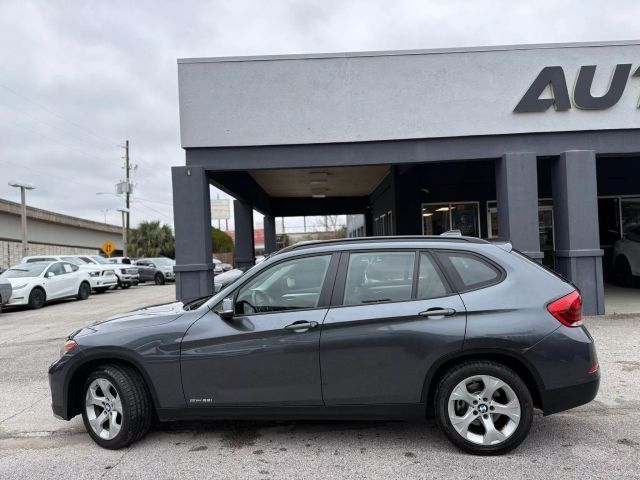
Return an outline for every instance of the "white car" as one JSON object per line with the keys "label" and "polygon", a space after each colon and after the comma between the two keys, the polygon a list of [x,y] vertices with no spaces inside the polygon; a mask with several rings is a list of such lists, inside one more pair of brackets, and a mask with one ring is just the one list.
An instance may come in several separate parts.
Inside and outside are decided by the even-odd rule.
{"label": "white car", "polygon": [[115,288],[120,287],[124,289],[128,288],[133,285],[138,285],[140,279],[138,269],[135,265],[120,263],[112,263],[107,259],[98,255],[72,255],[72,257],[76,258],[88,265],[101,266],[110,266],[114,268],[117,279],[117,285]]}
{"label": "white car", "polygon": [[47,301],[74,297],[81,301],[88,298],[91,292],[90,278],[88,272],[69,262],[54,261],[52,262],[37,262],[20,264],[10,268],[0,275],[11,283],[13,292],[7,306],[26,305],[33,309],[41,308]]}
{"label": "white car", "polygon": [[624,286],[633,286],[636,277],[640,277],[640,224],[635,224],[627,228],[622,239],[615,242],[613,249],[613,260],[614,272],[617,282]]}
{"label": "white car", "polygon": [[56,255],[47,255],[43,256],[31,256],[23,257],[21,263],[29,263],[47,261],[63,261],[74,264],[78,266],[89,273],[91,287],[94,292],[101,293],[112,287],[118,286],[118,279],[115,272],[115,266],[111,266],[107,267],[103,265],[88,264],[76,257],[64,255],[60,256]]}

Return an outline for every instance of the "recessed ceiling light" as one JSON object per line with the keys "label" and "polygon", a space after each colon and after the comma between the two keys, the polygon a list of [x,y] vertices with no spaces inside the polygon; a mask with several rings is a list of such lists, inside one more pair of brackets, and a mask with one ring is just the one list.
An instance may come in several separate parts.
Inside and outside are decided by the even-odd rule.
{"label": "recessed ceiling light", "polygon": [[442,207],[435,210],[438,212],[440,212],[449,211],[449,207]]}

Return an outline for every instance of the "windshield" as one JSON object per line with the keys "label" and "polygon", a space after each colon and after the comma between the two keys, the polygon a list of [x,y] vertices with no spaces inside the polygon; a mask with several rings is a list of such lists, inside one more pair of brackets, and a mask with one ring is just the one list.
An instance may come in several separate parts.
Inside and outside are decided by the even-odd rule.
{"label": "windshield", "polygon": [[75,257],[61,257],[61,259],[68,262],[79,266],[84,265],[85,265],[85,262]]}
{"label": "windshield", "polygon": [[158,266],[174,266],[176,261],[168,258],[161,257],[163,258],[156,258],[152,259],[153,263],[155,263],[157,267]]}
{"label": "windshield", "polygon": [[104,258],[98,255],[92,255],[90,258],[96,261],[97,263],[102,264],[109,264],[109,262]]}
{"label": "windshield", "polygon": [[27,264],[21,264],[13,267],[9,269],[0,275],[0,277],[5,278],[14,278],[31,277],[35,277],[41,274],[45,268],[50,264],[48,263],[31,263]]}

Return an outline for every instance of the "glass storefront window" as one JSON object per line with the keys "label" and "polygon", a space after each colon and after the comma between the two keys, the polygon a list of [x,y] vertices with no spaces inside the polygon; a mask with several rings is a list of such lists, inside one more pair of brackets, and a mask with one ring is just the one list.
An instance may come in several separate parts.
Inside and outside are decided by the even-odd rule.
{"label": "glass storefront window", "polygon": [[479,204],[476,202],[461,203],[422,204],[423,235],[439,235],[447,231],[458,229],[464,236],[480,236],[479,215]]}
{"label": "glass storefront window", "polygon": [[621,210],[622,230],[623,234],[627,234],[632,228],[640,224],[640,198],[623,198],[621,201]]}

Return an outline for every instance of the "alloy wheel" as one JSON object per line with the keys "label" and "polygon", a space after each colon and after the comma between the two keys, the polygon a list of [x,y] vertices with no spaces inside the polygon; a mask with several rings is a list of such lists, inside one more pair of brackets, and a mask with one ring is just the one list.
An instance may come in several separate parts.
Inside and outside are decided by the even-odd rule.
{"label": "alloy wheel", "polygon": [[448,415],[452,425],[460,436],[475,444],[488,446],[502,443],[516,431],[521,419],[521,406],[517,396],[512,388],[504,381],[496,377],[488,375],[476,375],[461,381],[451,392],[448,402]]}
{"label": "alloy wheel", "polygon": [[85,403],[86,413],[89,424],[94,432],[100,437],[106,440],[111,440],[116,437],[122,428],[123,412],[121,399],[119,394],[111,382],[104,378],[98,378],[91,383],[87,390]]}

